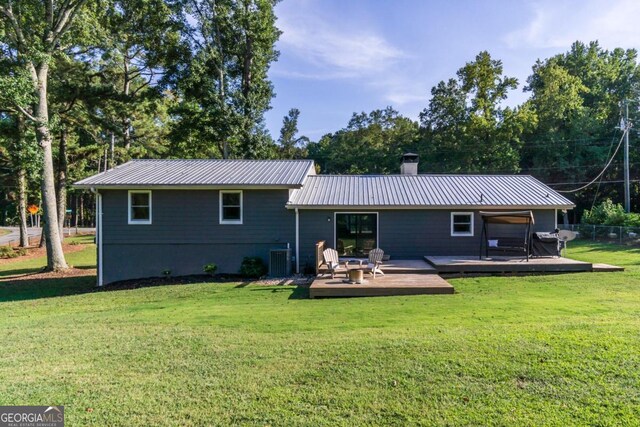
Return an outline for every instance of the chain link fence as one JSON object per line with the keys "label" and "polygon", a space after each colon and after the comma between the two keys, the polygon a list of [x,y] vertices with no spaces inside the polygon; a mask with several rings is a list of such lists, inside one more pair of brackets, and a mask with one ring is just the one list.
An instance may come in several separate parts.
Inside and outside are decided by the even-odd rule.
{"label": "chain link fence", "polygon": [[636,245],[640,246],[640,227],[608,226],[602,225],[571,224],[566,226],[559,224],[559,229],[571,230],[577,233],[576,241],[595,241],[605,243],[609,243],[625,245]]}

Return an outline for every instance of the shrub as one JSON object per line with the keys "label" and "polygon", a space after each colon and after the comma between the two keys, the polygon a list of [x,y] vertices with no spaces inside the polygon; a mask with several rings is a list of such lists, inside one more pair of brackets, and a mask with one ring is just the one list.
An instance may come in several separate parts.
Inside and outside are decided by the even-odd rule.
{"label": "shrub", "polygon": [[640,227],[640,214],[638,213],[627,213],[626,216],[624,225],[628,227]]}
{"label": "shrub", "polygon": [[264,263],[260,257],[245,257],[242,262],[240,269],[240,274],[245,277],[254,278],[259,278],[267,273],[267,268]]}
{"label": "shrub", "polygon": [[218,268],[218,266],[214,263],[208,263],[210,264],[205,264],[203,267],[203,271],[208,274],[213,276],[217,270]]}
{"label": "shrub", "polygon": [[614,204],[611,199],[607,199],[590,210],[585,210],[583,214],[582,221],[584,224],[599,225],[620,226],[627,225],[625,224],[628,214],[626,214],[621,204]]}
{"label": "shrub", "polygon": [[15,248],[15,249],[9,246],[1,246],[0,249],[0,258],[5,259],[14,258],[25,255],[27,251],[23,248]]}

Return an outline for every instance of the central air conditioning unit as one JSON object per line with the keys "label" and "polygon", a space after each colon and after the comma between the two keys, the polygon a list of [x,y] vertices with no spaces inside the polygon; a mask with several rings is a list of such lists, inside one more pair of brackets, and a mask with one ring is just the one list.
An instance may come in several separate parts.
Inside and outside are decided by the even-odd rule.
{"label": "central air conditioning unit", "polygon": [[289,277],[292,273],[292,260],[291,249],[290,248],[286,249],[274,249],[270,250],[269,265],[269,276],[274,277]]}

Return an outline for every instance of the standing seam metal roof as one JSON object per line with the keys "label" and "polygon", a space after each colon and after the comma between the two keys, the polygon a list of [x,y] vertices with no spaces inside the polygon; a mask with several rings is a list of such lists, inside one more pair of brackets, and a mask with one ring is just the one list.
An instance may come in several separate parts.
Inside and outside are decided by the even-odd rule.
{"label": "standing seam metal roof", "polygon": [[238,185],[277,186],[300,187],[309,173],[315,173],[312,160],[217,160],[207,159],[205,160],[134,160],[107,171],[79,181],[74,184],[80,187],[94,187],[159,186]]}
{"label": "standing seam metal roof", "polygon": [[328,207],[332,206],[361,207],[488,207],[496,206],[570,208],[574,206],[572,202],[533,177],[525,175],[388,175],[384,176],[352,175],[317,175],[308,176],[302,188],[293,191],[289,203],[289,207]]}

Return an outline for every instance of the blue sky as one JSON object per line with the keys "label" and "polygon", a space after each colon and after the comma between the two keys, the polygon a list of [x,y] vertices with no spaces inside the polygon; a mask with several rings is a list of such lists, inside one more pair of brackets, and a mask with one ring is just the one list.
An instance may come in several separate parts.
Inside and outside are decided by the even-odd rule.
{"label": "blue sky", "polygon": [[567,51],[573,41],[599,40],[603,48],[640,48],[640,26],[636,22],[640,12],[640,1],[636,0],[541,0],[537,1],[459,0],[284,0],[276,6],[277,24],[283,33],[277,45],[281,57],[270,69],[270,77],[275,87],[276,96],[266,117],[267,128],[277,140],[283,117],[292,106],[301,109],[299,124],[300,133],[316,141],[324,134],[344,127],[353,113],[392,106],[406,116],[417,119],[419,113],[428,103],[431,88],[439,82],[455,76],[456,71],[483,50],[488,50],[493,58],[502,60],[505,74],[519,78],[520,87],[510,95],[509,104],[517,104],[527,98],[521,90],[536,59]]}

